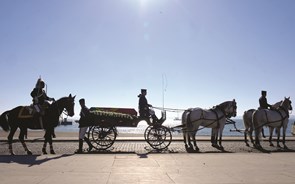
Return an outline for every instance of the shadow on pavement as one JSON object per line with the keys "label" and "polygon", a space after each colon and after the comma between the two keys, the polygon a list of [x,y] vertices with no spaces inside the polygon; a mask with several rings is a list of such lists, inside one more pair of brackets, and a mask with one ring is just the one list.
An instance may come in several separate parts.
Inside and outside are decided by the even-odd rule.
{"label": "shadow on pavement", "polygon": [[29,165],[27,166],[30,167],[37,165],[40,165],[46,162],[53,160],[59,159],[65,157],[73,156],[73,154],[62,154],[64,155],[52,156],[44,158],[38,158],[42,155],[13,155],[15,156],[9,155],[4,155],[0,156],[0,163],[16,163],[25,165]]}

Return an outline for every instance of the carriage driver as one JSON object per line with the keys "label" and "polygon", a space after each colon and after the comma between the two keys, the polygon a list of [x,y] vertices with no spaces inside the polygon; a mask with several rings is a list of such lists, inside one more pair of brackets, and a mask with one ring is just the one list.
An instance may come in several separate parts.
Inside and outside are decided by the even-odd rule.
{"label": "carriage driver", "polygon": [[79,121],[79,146],[78,151],[77,149],[75,153],[83,153],[83,138],[88,145],[89,146],[88,151],[89,152],[91,151],[93,147],[90,141],[87,137],[85,137],[86,132],[88,128],[88,126],[84,125],[84,124],[88,123],[85,121],[85,117],[89,116],[90,113],[89,110],[85,104],[85,99],[83,98],[79,100],[79,101],[81,108],[80,117],[81,117]]}
{"label": "carriage driver", "polygon": [[141,89],[141,94],[138,95],[139,99],[139,113],[140,117],[146,120],[148,124],[151,124],[150,119],[151,116],[153,120],[153,124],[154,123],[158,121],[158,119],[155,114],[154,110],[153,110],[149,108],[153,106],[149,104],[148,103],[146,98],[147,92],[147,90],[145,89]]}
{"label": "carriage driver", "polygon": [[42,116],[44,115],[44,111],[43,106],[45,105],[49,105],[48,101],[54,101],[54,98],[52,98],[48,97],[44,89],[43,88],[45,87],[45,83],[44,82],[40,77],[37,81],[36,85],[32,92],[31,91],[31,95],[33,99],[33,104],[36,111],[39,116],[40,124],[40,125],[42,129],[44,128],[43,125]]}
{"label": "carriage driver", "polygon": [[272,109],[272,106],[267,103],[267,97],[266,99],[267,91],[261,91],[261,95],[262,95],[259,99],[259,105],[260,105],[259,109],[268,109],[268,108]]}

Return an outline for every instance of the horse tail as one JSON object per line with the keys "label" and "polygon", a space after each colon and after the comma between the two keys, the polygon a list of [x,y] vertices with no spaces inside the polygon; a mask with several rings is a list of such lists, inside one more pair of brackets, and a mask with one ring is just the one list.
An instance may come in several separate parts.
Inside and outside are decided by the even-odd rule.
{"label": "horse tail", "polygon": [[9,111],[5,111],[7,112],[2,113],[0,117],[0,125],[3,130],[7,132],[10,130],[8,119]]}
{"label": "horse tail", "polygon": [[182,125],[186,125],[186,110],[182,113],[181,122]]}
{"label": "horse tail", "polygon": [[182,125],[187,126],[187,125],[189,122],[190,121],[189,116],[190,111],[189,110],[185,110],[182,115]]}
{"label": "horse tail", "polygon": [[248,127],[249,125],[247,115],[247,111],[244,111],[243,118],[244,125],[246,130],[250,127]]}
{"label": "horse tail", "polygon": [[258,128],[259,124],[258,126],[257,116],[257,112],[259,111],[254,111],[252,115],[252,121],[254,128],[254,129]]}

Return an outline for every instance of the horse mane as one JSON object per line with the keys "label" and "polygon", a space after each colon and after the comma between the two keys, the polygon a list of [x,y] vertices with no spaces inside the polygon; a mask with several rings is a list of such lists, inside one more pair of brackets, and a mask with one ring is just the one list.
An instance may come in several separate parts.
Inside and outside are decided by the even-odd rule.
{"label": "horse mane", "polygon": [[65,100],[69,98],[68,96],[64,96],[66,97],[62,97],[55,101],[60,101]]}
{"label": "horse mane", "polygon": [[213,109],[220,108],[220,109],[224,109],[229,105],[227,104],[233,101],[226,101],[222,103],[213,107]]}
{"label": "horse mane", "polygon": [[70,98],[67,96],[64,97],[62,97],[52,103],[51,105],[58,103],[56,102],[61,102],[66,100]]}

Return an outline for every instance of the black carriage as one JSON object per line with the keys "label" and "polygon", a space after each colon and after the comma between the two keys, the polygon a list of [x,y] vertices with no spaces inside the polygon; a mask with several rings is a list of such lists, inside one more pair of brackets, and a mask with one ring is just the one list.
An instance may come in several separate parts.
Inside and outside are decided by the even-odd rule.
{"label": "black carriage", "polygon": [[155,120],[142,118],[137,116],[137,112],[133,109],[127,108],[113,108],[95,107],[91,107],[89,116],[79,120],[86,122],[86,125],[90,127],[87,135],[91,143],[96,150],[106,150],[111,147],[114,143],[116,139],[118,134],[117,127],[137,127],[139,122],[143,120],[147,122],[148,126],[145,130],[144,135],[145,141],[154,149],[158,150],[162,150],[167,149],[171,142],[172,138],[170,129],[162,125],[166,118],[166,112],[162,110],[162,118]]}

